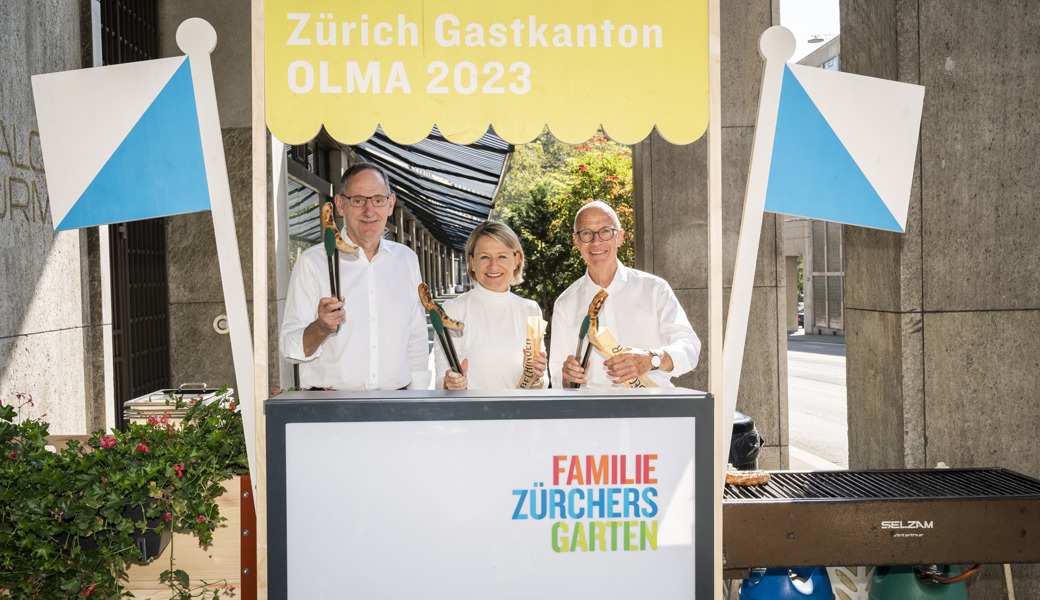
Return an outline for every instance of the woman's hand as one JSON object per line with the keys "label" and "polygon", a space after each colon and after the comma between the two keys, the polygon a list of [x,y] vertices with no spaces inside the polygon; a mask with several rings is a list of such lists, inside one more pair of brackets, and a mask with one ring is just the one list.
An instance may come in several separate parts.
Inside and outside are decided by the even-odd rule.
{"label": "woman's hand", "polygon": [[[531,359],[531,364],[535,378],[535,383],[531,385],[531,389],[539,389],[544,386],[543,377],[547,368],[547,354],[543,351],[538,355]],[[524,355],[525,363],[527,358],[527,349],[523,349],[522,351]]]}
{"label": "woman's hand", "polygon": [[468,368],[468,359],[464,359],[461,365],[462,373],[456,373],[450,370],[446,371],[444,378],[444,389],[449,390],[464,390],[468,388],[468,381],[466,375]]}

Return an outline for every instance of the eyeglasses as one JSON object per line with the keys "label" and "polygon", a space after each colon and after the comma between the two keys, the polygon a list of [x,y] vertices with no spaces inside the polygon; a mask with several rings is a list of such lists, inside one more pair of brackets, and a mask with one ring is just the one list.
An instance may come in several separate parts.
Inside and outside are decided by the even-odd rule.
{"label": "eyeglasses", "polygon": [[356,195],[352,196],[344,196],[344,197],[352,207],[364,207],[367,201],[370,201],[374,207],[384,207],[388,202],[390,196],[384,195],[367,196],[361,195]]}
{"label": "eyeglasses", "polygon": [[605,227],[597,231],[589,229],[580,230],[576,232],[577,237],[584,243],[592,242],[595,236],[598,235],[599,239],[605,242],[611,240],[620,229],[612,227]]}

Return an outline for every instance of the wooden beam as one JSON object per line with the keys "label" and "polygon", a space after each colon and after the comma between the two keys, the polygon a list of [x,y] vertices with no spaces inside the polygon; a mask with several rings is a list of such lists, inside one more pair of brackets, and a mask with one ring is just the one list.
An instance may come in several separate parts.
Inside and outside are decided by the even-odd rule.
{"label": "wooden beam", "polygon": [[256,565],[257,599],[264,600],[268,597],[267,564],[266,465],[266,424],[263,407],[269,390],[268,373],[268,246],[267,133],[265,116],[264,73],[265,66],[264,45],[264,0],[252,0],[251,11],[252,119],[252,190],[253,290],[254,372],[254,420],[252,433],[255,437],[256,467],[253,498],[256,515]]}
{"label": "wooden beam", "polygon": [[708,179],[709,259],[710,263],[709,280],[709,324],[708,328],[709,388],[714,400],[715,461],[716,471],[713,489],[714,506],[713,517],[714,532],[713,595],[716,600],[722,600],[722,500],[728,443],[722,436],[723,332],[722,186],[720,41],[720,0],[708,0],[708,58],[709,120],[707,133],[708,149]]}

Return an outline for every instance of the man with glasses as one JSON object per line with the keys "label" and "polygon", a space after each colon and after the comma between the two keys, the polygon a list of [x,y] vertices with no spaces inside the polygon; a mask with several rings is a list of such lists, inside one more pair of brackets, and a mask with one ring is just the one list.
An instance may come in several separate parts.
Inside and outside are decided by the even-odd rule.
{"label": "man with glasses", "polygon": [[300,388],[330,388],[340,390],[427,388],[432,376],[428,368],[428,340],[425,313],[419,301],[417,291],[421,278],[417,255],[408,247],[382,238],[383,232],[396,200],[385,172],[375,164],[359,163],[349,168],[341,177],[341,192],[334,197],[337,213],[344,217],[343,237],[361,250],[355,255],[339,253],[341,299],[331,297],[327,255],[323,243],[305,250],[297,260],[291,275],[280,337],[281,351],[286,358],[300,364]]}
{"label": "man with glasses", "polygon": [[[553,383],[561,381],[564,388],[573,382],[591,388],[622,387],[626,381],[645,375],[660,387],[673,387],[671,379],[692,370],[698,363],[700,342],[669,284],[661,278],[623,266],[616,256],[625,234],[615,211],[606,203],[595,201],[582,206],[575,217],[574,241],[587,266],[587,273],[564,291],[555,302],[552,321],[549,367]],[[584,358],[572,355],[583,318],[587,315],[590,302],[600,289],[606,289],[609,295],[598,316],[599,330],[608,329],[625,350],[610,359],[594,347],[587,370],[579,363]]]}

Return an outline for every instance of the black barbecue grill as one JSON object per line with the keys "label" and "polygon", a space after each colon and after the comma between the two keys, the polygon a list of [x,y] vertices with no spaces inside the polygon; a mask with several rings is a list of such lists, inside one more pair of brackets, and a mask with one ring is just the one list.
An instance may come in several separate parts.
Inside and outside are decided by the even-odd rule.
{"label": "black barbecue grill", "polygon": [[925,470],[771,471],[771,480],[763,486],[725,486],[723,506],[724,564],[730,575],[737,576],[751,568],[766,567],[1004,563],[1040,563],[1040,481],[1003,469],[937,469]]}

